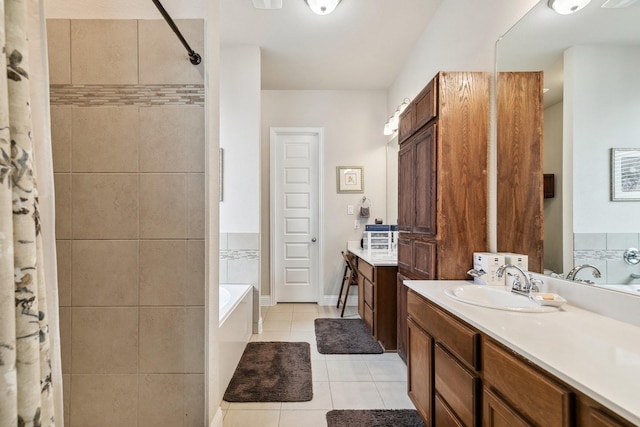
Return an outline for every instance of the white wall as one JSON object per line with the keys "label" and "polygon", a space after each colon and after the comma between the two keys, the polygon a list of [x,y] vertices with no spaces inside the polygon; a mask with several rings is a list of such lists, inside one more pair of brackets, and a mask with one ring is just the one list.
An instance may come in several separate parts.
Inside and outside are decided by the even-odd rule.
{"label": "white wall", "polygon": [[261,272],[262,294],[267,294],[269,290],[269,147],[269,128],[274,127],[324,127],[324,235],[325,261],[322,269],[324,276],[324,295],[338,295],[343,263],[340,251],[345,249],[348,240],[360,240],[362,229],[354,230],[355,215],[347,215],[347,204],[357,205],[363,194],[336,194],[336,165],[364,166],[365,195],[372,201],[370,223],[376,217],[383,217],[386,223],[386,138],[381,131],[386,118],[386,94],[384,90],[374,91],[262,91],[261,166],[262,217],[261,224],[261,249],[262,261]]}
{"label": "white wall", "polygon": [[544,110],[544,165],[543,170],[545,174],[555,174],[555,198],[544,199],[544,268],[552,270],[557,273],[561,273],[566,270],[563,266],[562,253],[563,244],[562,221],[563,194],[562,190],[563,176],[562,166],[563,160],[563,145],[562,141],[563,133],[563,103],[559,102],[549,107]]}
{"label": "white wall", "polygon": [[[162,19],[162,16],[151,0],[145,1],[117,0],[102,1],[94,0],[47,0],[46,5],[47,18],[72,19]],[[187,2],[180,0],[164,0],[160,2],[173,19],[205,18],[205,0],[191,0]],[[220,4],[217,0],[215,5]]]}
{"label": "white wall", "polygon": [[610,202],[610,148],[638,148],[640,139],[640,125],[638,121],[640,114],[640,81],[637,76],[640,65],[640,47],[588,46],[574,46],[565,53],[565,118],[570,114],[569,131],[572,135],[573,153],[573,233],[631,233],[640,231],[640,222],[633,220],[640,217],[640,202]]}
{"label": "white wall", "polygon": [[496,41],[528,11],[539,1],[536,0],[444,0],[425,30],[389,91],[387,116],[391,114],[405,97],[413,98],[431,79],[439,71],[492,71],[494,67],[494,49]]}
{"label": "white wall", "polygon": [[260,138],[260,86],[261,82],[260,67],[260,49],[255,46],[225,46],[221,49],[220,64],[220,146],[223,150],[223,200],[220,204],[220,232],[225,233],[259,233],[260,204],[259,184],[260,176],[259,168]]}

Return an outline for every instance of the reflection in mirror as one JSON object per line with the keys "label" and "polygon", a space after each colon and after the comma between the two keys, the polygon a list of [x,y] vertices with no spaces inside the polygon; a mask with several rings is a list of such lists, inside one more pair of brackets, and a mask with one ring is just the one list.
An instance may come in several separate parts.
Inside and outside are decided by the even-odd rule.
{"label": "reflection in mirror", "polygon": [[[547,0],[542,0],[497,43],[497,71],[544,71],[544,174],[555,174],[555,198],[544,199],[545,269],[558,273],[568,273],[574,265],[593,264],[603,273],[601,278],[595,278],[587,271],[577,277],[638,294],[640,267],[624,263],[623,254],[626,249],[639,246],[640,226],[640,201],[611,201],[611,148],[640,148],[640,6],[640,1],[625,8],[602,8],[603,0],[592,0],[588,6],[572,15],[560,15],[549,8]],[[640,171],[630,171],[637,176]]]}
{"label": "reflection in mirror", "polygon": [[397,135],[387,143],[386,152],[387,167],[386,194],[387,194],[386,201],[387,223],[392,224],[397,224],[398,212],[398,157],[399,147]]}

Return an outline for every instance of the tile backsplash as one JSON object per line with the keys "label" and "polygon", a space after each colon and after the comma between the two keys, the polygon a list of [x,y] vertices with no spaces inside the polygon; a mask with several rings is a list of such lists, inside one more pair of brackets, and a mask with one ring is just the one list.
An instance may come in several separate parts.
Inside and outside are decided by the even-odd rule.
{"label": "tile backsplash", "polygon": [[628,265],[623,258],[624,251],[630,248],[638,248],[640,244],[640,233],[574,233],[574,265],[591,264],[596,266],[602,273],[602,278],[594,278],[588,269],[579,273],[578,278],[591,280],[596,283],[605,284],[640,284],[640,280],[631,278],[631,273],[640,274],[640,265]]}

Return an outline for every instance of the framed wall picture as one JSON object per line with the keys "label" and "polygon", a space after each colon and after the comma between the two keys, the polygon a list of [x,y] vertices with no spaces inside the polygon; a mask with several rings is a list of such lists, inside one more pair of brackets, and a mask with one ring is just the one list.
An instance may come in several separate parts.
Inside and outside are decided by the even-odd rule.
{"label": "framed wall picture", "polygon": [[640,201],[640,148],[636,149],[631,148],[613,148],[611,151],[611,201]]}
{"label": "framed wall picture", "polygon": [[364,172],[362,166],[337,166],[337,193],[364,193]]}

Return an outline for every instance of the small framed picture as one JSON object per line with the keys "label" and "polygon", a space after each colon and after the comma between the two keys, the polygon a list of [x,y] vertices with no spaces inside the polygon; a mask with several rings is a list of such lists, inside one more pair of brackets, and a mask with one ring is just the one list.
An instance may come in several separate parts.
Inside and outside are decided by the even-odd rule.
{"label": "small framed picture", "polygon": [[364,193],[364,174],[362,166],[337,166],[337,193]]}
{"label": "small framed picture", "polygon": [[611,201],[640,201],[640,149],[614,148],[611,151]]}

